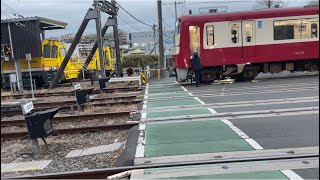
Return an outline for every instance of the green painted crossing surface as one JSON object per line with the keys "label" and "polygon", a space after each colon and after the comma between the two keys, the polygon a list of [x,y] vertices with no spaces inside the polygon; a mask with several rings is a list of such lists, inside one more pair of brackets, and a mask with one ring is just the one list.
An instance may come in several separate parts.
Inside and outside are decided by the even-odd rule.
{"label": "green painted crossing surface", "polygon": [[200,108],[198,109],[191,109],[187,110],[183,109],[177,110],[170,110],[158,112],[148,111],[147,116],[147,118],[167,117],[176,116],[182,116],[193,115],[206,114],[210,114],[212,113],[205,108]]}
{"label": "green painted crossing surface", "polygon": [[168,100],[151,101],[149,101],[147,105],[148,105],[148,108],[163,107],[175,106],[190,105],[200,104],[199,101],[198,101],[193,98],[187,98],[189,99],[184,99]]}
{"label": "green painted crossing surface", "polygon": [[167,144],[149,145],[147,144],[145,148],[145,157],[153,157],[166,156],[179,155],[194,154],[209,153],[218,152],[222,152],[241,151],[252,150],[252,147],[247,144],[243,139],[233,139],[229,140],[212,141],[196,142],[187,142],[181,143]]}
{"label": "green painted crossing surface", "polygon": [[193,154],[215,152],[240,151],[243,150],[252,150],[251,146],[248,144],[222,122],[220,121],[214,120],[212,121],[186,122],[175,123],[161,124],[151,124],[147,125],[146,130],[146,139],[145,156],[150,157],[167,156],[174,155]]}
{"label": "green painted crossing surface", "polygon": [[[149,94],[148,97],[151,98],[166,98],[171,97],[180,96],[188,98],[189,96],[188,94],[183,91],[184,92],[176,92],[178,93],[174,92],[167,92],[161,93]],[[190,98],[192,98],[191,95]]]}
{"label": "green painted crossing surface", "polygon": [[167,92],[171,92],[184,91],[181,87],[167,88],[160,88],[154,87],[156,88],[149,88],[148,92],[149,94],[152,93]]}
{"label": "green painted crossing surface", "polygon": [[279,171],[266,171],[264,172],[250,172],[242,173],[224,174],[209,175],[201,176],[187,176],[183,177],[171,178],[169,179],[288,179],[286,176]]}
{"label": "green painted crossing surface", "polygon": [[[181,155],[220,152],[244,151],[253,150],[253,149],[246,141],[239,136],[220,120],[208,118],[208,119],[201,121],[194,121],[173,123],[153,124],[147,124],[146,129],[145,138],[146,142],[145,147],[145,157],[155,157]],[[148,108],[154,108],[176,106],[192,105],[201,104],[193,98],[177,84],[173,82],[152,82],[153,86],[149,86],[148,97],[150,99],[147,104]],[[194,176],[171,178],[169,179],[289,179],[279,171],[268,171],[266,172],[255,172],[228,174],[224,174],[200,176]],[[181,109],[157,111],[147,110],[147,118],[153,118],[179,116],[206,114],[211,114],[211,112],[206,108],[199,107],[194,109]],[[157,100],[152,100],[152,98],[168,98],[181,95],[185,99]],[[155,169],[145,170],[151,172],[159,169]],[[190,169],[192,172],[192,167],[189,165]]]}

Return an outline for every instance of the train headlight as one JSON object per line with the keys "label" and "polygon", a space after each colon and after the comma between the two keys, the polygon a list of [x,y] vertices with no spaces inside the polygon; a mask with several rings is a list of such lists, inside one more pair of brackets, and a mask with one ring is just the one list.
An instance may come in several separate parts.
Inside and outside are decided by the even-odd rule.
{"label": "train headlight", "polygon": [[248,62],[245,64],[249,65],[252,63]]}

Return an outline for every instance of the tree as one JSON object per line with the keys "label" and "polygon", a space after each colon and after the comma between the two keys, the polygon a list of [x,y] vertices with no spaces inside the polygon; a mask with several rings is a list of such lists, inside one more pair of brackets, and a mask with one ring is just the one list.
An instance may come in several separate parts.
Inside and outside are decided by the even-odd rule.
{"label": "tree", "polygon": [[256,0],[258,6],[265,8],[282,8],[286,6],[286,3],[282,0]]}
{"label": "tree", "polygon": [[138,65],[138,61],[140,66],[146,66],[150,65],[157,64],[158,56],[154,55],[129,55],[131,56],[126,56],[122,58],[122,63],[123,67],[137,67]]}

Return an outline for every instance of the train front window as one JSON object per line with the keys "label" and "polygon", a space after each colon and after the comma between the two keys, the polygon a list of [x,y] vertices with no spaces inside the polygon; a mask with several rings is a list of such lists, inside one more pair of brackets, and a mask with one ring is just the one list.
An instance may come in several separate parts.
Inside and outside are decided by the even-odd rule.
{"label": "train front window", "polygon": [[65,57],[66,55],[66,49],[64,48],[60,48],[60,52],[62,57]]}
{"label": "train front window", "polygon": [[50,45],[44,45],[43,59],[44,58],[50,58]]}
{"label": "train front window", "polygon": [[214,44],[214,26],[212,25],[208,25],[210,26],[206,26],[207,43],[208,46],[213,46]]}
{"label": "train front window", "polygon": [[191,26],[189,27],[190,43],[190,47],[191,53],[196,52],[200,53],[200,28],[197,26]]}
{"label": "train front window", "polygon": [[51,54],[51,58],[57,58],[57,53],[58,47],[56,46],[52,46]]}

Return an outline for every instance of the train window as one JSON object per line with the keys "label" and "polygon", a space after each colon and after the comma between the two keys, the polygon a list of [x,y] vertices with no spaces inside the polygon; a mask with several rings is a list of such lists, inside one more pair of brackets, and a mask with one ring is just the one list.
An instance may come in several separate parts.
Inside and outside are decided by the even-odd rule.
{"label": "train window", "polygon": [[208,25],[210,26],[206,26],[207,40],[207,45],[209,46],[213,46],[214,44],[214,26],[212,25]]}
{"label": "train window", "polygon": [[306,19],[302,20],[302,23],[305,27],[305,29],[303,29],[302,34],[302,38],[317,38],[318,36],[318,30],[319,18],[312,18],[310,19]]}
{"label": "train window", "polygon": [[57,58],[57,53],[58,47],[56,46],[52,46],[51,57],[52,58]]}
{"label": "train window", "polygon": [[239,25],[237,24],[233,24],[231,27],[231,42],[235,44],[239,42]]}
{"label": "train window", "polygon": [[253,40],[253,27],[252,23],[246,23],[244,29],[245,27],[245,41],[248,42],[252,42]]}
{"label": "train window", "polygon": [[317,24],[316,23],[312,23],[314,24],[311,24],[311,37],[313,38],[317,38],[317,30],[318,32],[317,28]]}
{"label": "train window", "polygon": [[299,20],[281,20],[279,21],[274,21],[274,40],[279,40],[296,39],[300,39],[301,37],[301,32],[304,27],[303,26],[301,22],[303,21]]}
{"label": "train window", "polygon": [[189,27],[190,43],[190,47],[191,53],[196,52],[200,53],[200,28],[197,26],[191,26]]}
{"label": "train window", "polygon": [[110,60],[108,54],[109,54],[107,50],[105,53],[105,60],[106,64],[105,62],[106,66],[110,66]]}
{"label": "train window", "polygon": [[175,36],[174,45],[175,47],[180,46],[180,22],[177,22],[176,25]]}
{"label": "train window", "polygon": [[43,59],[44,58],[50,58],[50,45],[44,45]]}
{"label": "train window", "polygon": [[60,48],[60,53],[62,57],[65,57],[66,55],[66,49],[64,48]]}

